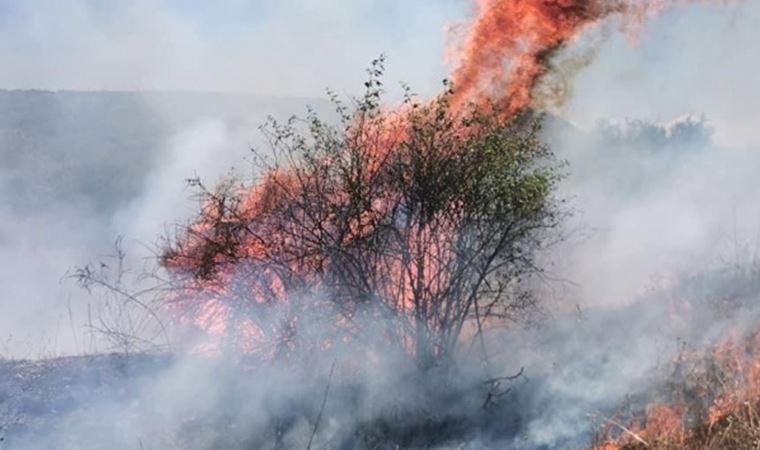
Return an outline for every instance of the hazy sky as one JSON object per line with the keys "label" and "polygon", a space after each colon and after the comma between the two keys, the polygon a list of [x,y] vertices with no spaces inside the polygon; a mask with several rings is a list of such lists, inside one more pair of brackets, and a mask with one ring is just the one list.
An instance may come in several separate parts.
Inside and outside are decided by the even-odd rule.
{"label": "hazy sky", "polygon": [[[434,92],[448,72],[444,59],[449,26],[466,20],[471,11],[472,0],[230,0],[223,2],[195,0],[146,0],[118,1],[76,0],[1,0],[0,5],[0,88],[235,91],[282,95],[321,95],[327,86],[341,92],[360,85],[367,62],[382,52],[389,56],[388,82],[407,81],[422,95]],[[760,41],[760,1],[748,0],[677,8],[644,28],[639,44],[633,45],[614,32],[602,41],[596,61],[578,76],[574,99],[563,112],[577,124],[589,126],[602,117],[664,119],[689,113],[704,114],[716,125],[719,139],[743,147],[759,136],[755,130],[756,116],[748,105],[758,104],[760,92],[755,81],[757,48]]]}
{"label": "hazy sky", "polygon": [[321,95],[328,85],[338,90],[360,80],[369,61],[383,52],[391,59],[390,78],[405,80],[423,89],[434,87],[446,72],[443,61],[447,25],[465,17],[470,3],[462,0],[429,0],[410,2],[403,0],[292,0],[278,1],[260,0],[213,2],[196,0],[186,1],[137,0],[126,2],[34,0],[15,1],[3,0],[0,4],[0,57],[4,62],[0,77],[0,88],[95,89],[162,89],[247,92],[283,95]]}
{"label": "hazy sky", "polygon": [[589,125],[602,118],[638,118],[664,121],[688,114],[704,115],[716,127],[716,140],[729,145],[758,148],[754,145],[760,140],[760,130],[755,126],[760,118],[760,83],[757,76],[759,66],[757,56],[760,52],[760,2],[756,0],[731,2],[716,1],[709,4],[674,9],[646,26],[637,45],[632,45],[618,34],[610,34],[611,38],[601,46],[595,62],[578,76],[573,98],[565,112],[578,123]]}

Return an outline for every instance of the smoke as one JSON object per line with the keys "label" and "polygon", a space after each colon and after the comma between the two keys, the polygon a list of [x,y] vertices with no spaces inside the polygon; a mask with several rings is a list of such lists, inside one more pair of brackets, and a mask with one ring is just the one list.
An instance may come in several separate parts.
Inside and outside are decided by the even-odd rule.
{"label": "smoke", "polygon": [[550,278],[545,294],[553,306],[554,319],[528,336],[527,345],[514,351],[528,353],[521,358],[534,361],[533,373],[546,375],[514,399],[528,411],[537,411],[524,428],[534,445],[561,446],[586,442],[604,419],[618,412],[624,402],[655,388],[685,345],[691,349],[708,348],[729,329],[741,334],[757,318],[758,278],[754,269],[760,212],[752,197],[756,183],[753,174],[760,163],[757,153],[721,147],[714,142],[710,125],[700,118],[686,117],[665,123],[640,122],[601,123],[586,134],[560,121],[551,122],[546,132],[572,169],[562,189],[578,209],[568,224],[569,238],[548,254]]}
{"label": "smoke", "polygon": [[307,102],[324,110],[321,100],[194,94],[163,94],[0,91],[0,155],[5,163],[0,170],[0,194],[7,201],[2,205],[0,231],[0,254],[5,261],[12,261],[1,274],[0,295],[7,307],[0,321],[0,355],[18,357],[39,357],[82,352],[87,338],[88,304],[98,302],[67,277],[75,266],[112,264],[116,237],[122,236],[131,268],[138,270],[151,264],[160,237],[194,213],[197,203],[191,200],[193,191],[187,187],[186,179],[197,175],[212,185],[236,166],[242,170],[249,164],[244,160],[250,147],[259,144],[255,128],[271,114],[281,119],[301,110]]}
{"label": "smoke", "polygon": [[687,117],[668,124],[633,122],[622,125],[602,123],[588,135],[578,134],[574,136],[559,132],[554,139],[565,143],[563,148],[573,170],[565,183],[565,193],[583,206],[574,219],[578,234],[560,254],[568,260],[568,278],[583,286],[585,302],[595,306],[612,306],[627,302],[644,293],[655,277],[666,278],[675,271],[691,271],[718,261],[718,257],[733,245],[733,240],[747,242],[754,238],[753,230],[760,226],[757,220],[759,212],[747,190],[757,159],[747,152],[717,147],[712,140],[712,130],[703,120]]}
{"label": "smoke", "polygon": [[[707,3],[668,11],[644,25],[638,44],[632,47],[620,34],[609,33],[598,50],[595,61],[578,75],[573,96],[561,111],[562,115],[578,126],[590,130],[597,121],[613,119],[636,119],[660,122],[687,115],[704,115],[714,129],[716,141],[723,146],[738,147],[753,151],[758,137],[750,123],[755,123],[758,88],[753,75],[758,69],[752,58],[756,33],[750,25],[760,17],[760,9],[755,2],[728,2],[724,3]],[[711,33],[695,33],[695,29],[711,30]]]}
{"label": "smoke", "polygon": [[[307,103],[321,109],[325,87],[362,86],[365,62],[384,51],[394,62],[393,79],[412,82],[423,93],[436,91],[445,71],[442,61],[444,25],[460,15],[463,6],[453,1],[409,5],[401,1],[375,3],[334,0],[316,5],[304,0],[280,2],[227,2],[223,7],[172,1],[142,1],[108,4],[86,0],[66,2],[38,0],[3,2],[0,6],[0,57],[4,60],[0,89],[38,89],[90,91],[135,91],[140,93],[2,92],[0,96],[0,192],[4,200],[0,228],[0,257],[15,264],[3,271],[0,295],[7,307],[0,323],[3,355],[38,356],[78,351],[71,334],[81,334],[87,299],[63,277],[72,266],[95,263],[113,252],[112,241],[123,234],[127,252],[139,266],[160,233],[189,216],[196,206],[184,180],[197,175],[211,185],[233,165],[245,171],[247,148],[259,144],[256,128],[270,114],[281,118],[303,111]],[[207,95],[178,91],[263,93],[267,96]],[[67,305],[78,308],[72,333]]]}
{"label": "smoke", "polygon": [[[544,287],[556,317],[542,328],[507,332],[502,358],[493,358],[494,371],[505,376],[525,367],[526,379],[517,380],[491,420],[500,424],[493,435],[469,436],[475,446],[554,447],[587,442],[595,424],[588,415],[609,413],[629,394],[644,391],[683,341],[702,346],[737,318],[714,319],[710,306],[672,322],[672,299],[726,296],[738,283],[726,265],[751,259],[760,217],[754,197],[760,160],[757,152],[755,59],[759,10],[755,3],[721,8],[702,6],[666,13],[642,29],[639,45],[633,47],[616,33],[601,34],[583,63],[565,66],[579,80],[567,105],[556,110],[561,117],[546,128],[547,141],[570,165],[561,192],[577,212],[567,225],[571,238],[545,256],[551,278]],[[171,89],[240,91],[316,95],[325,86],[358,86],[363,62],[384,50],[389,54],[394,77],[433,93],[441,76],[439,30],[461,7],[452,3],[428,16],[429,5],[404,7],[330,1],[317,8],[305,2],[258,5],[252,33],[245,20],[226,31],[181,15],[171,3],[136,2],[108,8],[87,2],[33,2],[0,6],[0,52],[9,69],[0,74],[0,86],[90,89]],[[233,165],[255,141],[254,127],[276,102],[258,97],[243,102],[194,97],[192,109],[178,99],[155,101],[144,96],[122,116],[103,115],[102,109],[87,118],[110,117],[125,130],[99,139],[55,140],[29,146],[54,165],[71,158],[92,163],[70,168],[75,175],[63,178],[60,172],[28,173],[36,161],[3,166],[0,193],[10,200],[1,211],[0,258],[11,262],[0,275],[0,294],[8,312],[0,324],[3,335],[33,326],[52,330],[62,327],[63,310],[46,317],[50,304],[76,294],[60,291],[59,277],[67,267],[104,251],[115,234],[126,234],[130,242],[149,243],[166,223],[194,213],[182,180],[197,173],[211,183]],[[60,401],[74,407],[54,413],[50,430],[16,436],[15,448],[136,448],[261,446],[282,440],[284,446],[305,447],[335,360],[357,355],[357,349],[342,348],[314,364],[279,364],[248,370],[236,364],[191,358],[124,369],[131,375],[110,388],[90,379],[77,381],[83,389]],[[454,84],[469,101],[498,92],[519,108],[535,101],[533,87],[548,69],[546,55],[574,45],[603,18],[628,11],[623,4],[579,3],[548,36],[518,27],[495,27],[512,33],[475,48],[518,2],[482,2],[470,35],[455,58]],[[460,419],[483,409],[462,399],[425,398],[418,379],[410,381],[400,354],[377,359],[383,348],[357,358],[366,370],[334,376],[316,448],[338,441],[356,427],[394,413],[394,407],[421,404]],[[68,127],[64,114],[49,116],[50,129],[4,127],[5,160],[12,162],[26,132],[44,136]],[[57,149],[91,148],[115,140],[130,145],[87,153],[52,153]],[[247,7],[241,2],[208,18],[226,24]],[[505,57],[528,65],[519,77],[503,78]],[[372,25],[379,9],[403,36],[392,39],[385,26]],[[35,357],[46,352],[15,344],[7,354]],[[104,178],[68,191],[57,180],[89,179]],[[484,375],[479,371],[454,378],[459,388]],[[33,122],[54,109],[45,104],[24,119]],[[294,99],[278,113],[286,114],[311,101]],[[160,130],[134,143],[134,134],[158,125]],[[275,433],[251,442],[251,429]],[[273,417],[289,423],[281,437]],[[756,317],[749,288],[747,318]],[[309,337],[325,332],[317,319]],[[694,286],[694,274],[702,276],[701,291]],[[556,16],[540,9],[533,12],[544,18]],[[367,340],[378,336],[367,323]],[[60,339],[69,331],[50,331]],[[498,15],[485,14],[501,5]],[[522,9],[537,2],[519,2]]]}

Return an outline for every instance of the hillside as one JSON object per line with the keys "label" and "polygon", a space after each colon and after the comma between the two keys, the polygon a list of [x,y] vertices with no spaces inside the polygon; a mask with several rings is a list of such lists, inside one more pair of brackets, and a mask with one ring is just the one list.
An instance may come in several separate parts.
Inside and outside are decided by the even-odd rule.
{"label": "hillside", "polygon": [[[49,202],[86,205],[103,214],[111,213],[140,192],[144,178],[159,160],[169,136],[204,120],[219,120],[234,128],[246,123],[263,122],[267,115],[284,116],[301,112],[309,102],[318,107],[324,101],[311,99],[263,97],[249,95],[181,93],[6,91],[0,90],[0,188],[13,193],[5,198],[15,210],[30,212],[46,206]],[[245,148],[228,150],[233,153],[244,154]]]}

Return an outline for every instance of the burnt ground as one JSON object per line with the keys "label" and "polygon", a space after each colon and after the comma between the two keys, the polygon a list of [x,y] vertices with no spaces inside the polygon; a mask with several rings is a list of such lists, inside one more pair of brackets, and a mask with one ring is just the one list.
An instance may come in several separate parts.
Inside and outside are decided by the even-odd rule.
{"label": "burnt ground", "polygon": [[130,406],[137,411],[140,405],[134,404],[139,379],[166,369],[170,365],[171,357],[160,355],[137,355],[110,354],[104,355],[59,358],[35,361],[21,360],[0,360],[0,449],[29,447],[24,443],[50,432],[61,417],[70,416],[93,417],[86,412],[105,402]]}
{"label": "burnt ground", "polygon": [[[102,449],[199,449],[306,448],[324,391],[325,380],[317,379],[313,385],[299,386],[259,374],[237,365],[235,369],[200,359],[148,354],[110,354],[38,360],[0,360],[0,450],[53,449],[57,450]],[[355,448],[461,448],[451,442],[471,441],[473,429],[483,427],[485,418],[498,419],[500,431],[504,426],[504,411],[483,409],[480,392],[472,394],[473,410],[485,414],[473,422],[455,411],[471,403],[460,398],[437,398],[434,407],[403,411],[393,408],[392,413],[360,418],[365,392],[353,385],[334,385],[330,393],[328,410],[322,420],[321,430],[334,437],[317,437],[314,448],[350,449]],[[418,391],[413,403],[425,405],[424,392]],[[276,386],[292,386],[292,392],[276,392]],[[465,448],[490,448],[477,443]],[[427,383],[432,391],[435,383]],[[409,402],[398,400],[399,406]]]}

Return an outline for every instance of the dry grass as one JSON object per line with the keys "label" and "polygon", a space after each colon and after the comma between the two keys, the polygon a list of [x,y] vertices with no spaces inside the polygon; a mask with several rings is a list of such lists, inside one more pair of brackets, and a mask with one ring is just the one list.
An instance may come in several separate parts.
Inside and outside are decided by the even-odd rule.
{"label": "dry grass", "polygon": [[592,448],[597,450],[682,449],[755,449],[760,450],[760,366],[760,334],[753,334],[740,340],[725,342],[715,349],[698,352],[686,352],[674,363],[669,375],[663,374],[664,382],[657,388],[632,402],[613,419],[603,419],[604,426]]}
{"label": "dry grass", "polygon": [[705,424],[689,431],[685,436],[678,438],[656,438],[649,440],[645,439],[646,443],[639,442],[624,444],[605,444],[595,447],[600,450],[642,450],[646,449],[661,450],[673,450],[677,449],[696,450],[715,450],[720,449],[753,450],[760,449],[760,413],[757,405],[747,405],[743,408],[722,418],[712,425]]}

